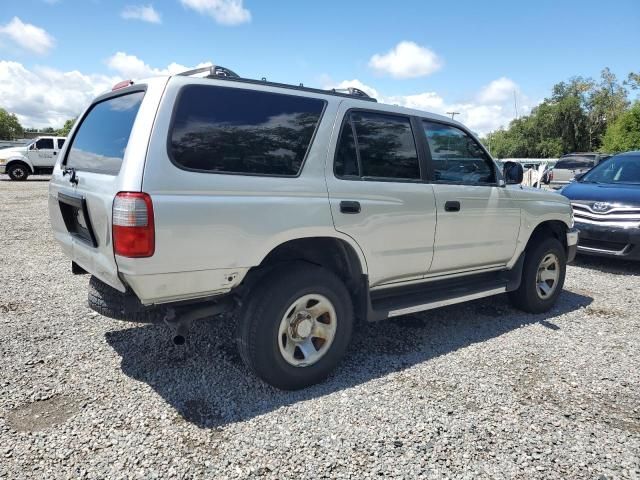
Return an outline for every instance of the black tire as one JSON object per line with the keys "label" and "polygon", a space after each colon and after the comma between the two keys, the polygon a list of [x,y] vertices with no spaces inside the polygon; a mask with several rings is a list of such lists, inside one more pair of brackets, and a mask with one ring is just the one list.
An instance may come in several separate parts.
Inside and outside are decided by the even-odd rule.
{"label": "black tire", "polygon": [[94,276],[91,276],[89,283],[88,296],[88,305],[91,309],[104,316],[118,320],[146,323],[153,323],[162,320],[161,310],[156,307],[152,307],[144,306],[135,295],[129,291],[123,293],[106,284]]}
{"label": "black tire", "polygon": [[[566,273],[566,255],[564,247],[555,237],[536,237],[531,239],[526,250],[521,282],[518,289],[509,293],[510,302],[517,308],[529,313],[544,313],[552,308],[562,290]],[[553,291],[548,298],[541,298],[538,289],[538,269],[543,259],[550,254],[554,254],[558,261],[559,275]]]}
{"label": "black tire", "polygon": [[[335,368],[344,355],[350,340],[353,326],[353,308],[351,298],[344,284],[335,274],[321,267],[304,263],[293,263],[278,267],[266,274],[247,292],[240,311],[236,333],[236,340],[241,358],[249,369],[266,383],[283,390],[297,390],[323,381]],[[295,301],[308,294],[322,295],[331,302],[336,314],[336,328],[333,340],[328,349],[317,362],[307,366],[295,366],[288,363],[280,352],[279,341],[279,328],[282,320]]]}
{"label": "black tire", "polygon": [[29,167],[25,164],[21,162],[15,162],[11,164],[7,169],[7,173],[12,180],[17,181],[25,181],[28,177],[30,173]]}

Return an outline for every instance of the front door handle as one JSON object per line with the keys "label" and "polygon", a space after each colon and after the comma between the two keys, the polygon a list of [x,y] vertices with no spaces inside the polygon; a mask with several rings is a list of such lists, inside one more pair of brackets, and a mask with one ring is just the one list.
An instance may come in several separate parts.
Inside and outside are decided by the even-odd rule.
{"label": "front door handle", "polygon": [[445,211],[448,212],[456,212],[460,211],[461,205],[459,201],[447,201],[445,204]]}
{"label": "front door handle", "polygon": [[361,204],[357,201],[341,201],[340,204],[340,209],[341,213],[348,214],[356,214],[360,213],[361,209]]}

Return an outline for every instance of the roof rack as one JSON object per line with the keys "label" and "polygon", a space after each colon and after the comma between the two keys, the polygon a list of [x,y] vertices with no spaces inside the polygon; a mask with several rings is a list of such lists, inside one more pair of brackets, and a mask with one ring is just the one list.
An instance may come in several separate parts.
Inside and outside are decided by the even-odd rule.
{"label": "roof rack", "polygon": [[369,99],[372,98],[366,93],[362,90],[354,87],[347,87],[349,88],[345,88],[337,89],[335,88],[330,91],[335,92],[342,93],[346,92],[349,95],[361,97]]}
{"label": "roof rack", "polygon": [[259,80],[241,77],[231,70],[219,65],[213,65],[194,69],[179,73],[178,76],[190,76],[208,72],[207,76],[201,78],[224,80],[230,80],[253,84],[258,84],[304,91],[308,92],[333,95],[352,98],[355,97],[362,100],[377,102],[375,98],[371,97],[360,89],[353,87],[338,89],[335,88],[328,90],[306,87],[301,83],[298,85],[287,84],[267,81],[264,77]]}
{"label": "roof rack", "polygon": [[210,72],[205,78],[229,77],[232,78],[240,78],[239,75],[234,72],[233,71],[222,66],[214,65],[208,66],[194,69],[179,73],[178,76],[190,76],[201,73],[206,72]]}

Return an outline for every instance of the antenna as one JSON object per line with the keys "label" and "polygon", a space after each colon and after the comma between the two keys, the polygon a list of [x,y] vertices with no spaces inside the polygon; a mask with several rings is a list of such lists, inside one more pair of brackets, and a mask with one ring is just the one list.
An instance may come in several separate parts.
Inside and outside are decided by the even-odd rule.
{"label": "antenna", "polygon": [[450,112],[446,112],[447,115],[451,115],[451,119],[454,120],[455,115],[457,115],[461,113],[459,112],[452,111]]}

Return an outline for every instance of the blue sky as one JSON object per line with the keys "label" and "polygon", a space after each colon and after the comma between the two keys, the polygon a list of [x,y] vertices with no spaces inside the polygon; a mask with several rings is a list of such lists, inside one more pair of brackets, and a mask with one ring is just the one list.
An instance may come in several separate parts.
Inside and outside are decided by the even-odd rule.
{"label": "blue sky", "polygon": [[[42,80],[41,88],[54,88],[61,97],[78,97],[64,105],[51,105],[43,98],[49,113],[37,113],[37,100],[21,106],[24,88],[0,86],[0,106],[12,108],[28,125],[58,122],[89,99],[96,89],[122,76],[150,71],[160,72],[173,62],[188,67],[209,61],[229,67],[242,75],[321,87],[339,85],[345,81],[372,88],[382,100],[438,111],[454,109],[463,111],[460,118],[481,133],[506,123],[513,117],[513,90],[522,114],[548,95],[551,85],[574,75],[597,76],[605,65],[620,77],[640,69],[640,0],[507,2],[351,1],[166,0],[150,2],[93,0],[0,0],[0,82],[23,80],[37,92],[37,81]],[[69,90],[52,84],[55,78],[71,78]],[[143,19],[123,18],[124,13],[141,16],[141,6],[152,7]],[[80,72],[82,79],[69,76],[71,72]],[[28,26],[44,31],[44,38]],[[26,43],[33,33],[33,45]]]}

